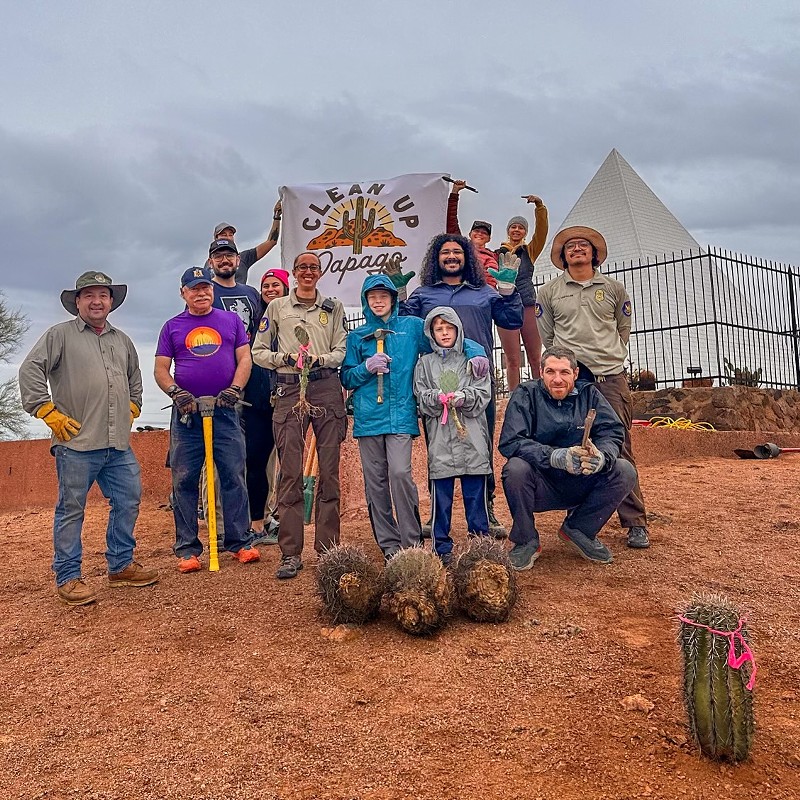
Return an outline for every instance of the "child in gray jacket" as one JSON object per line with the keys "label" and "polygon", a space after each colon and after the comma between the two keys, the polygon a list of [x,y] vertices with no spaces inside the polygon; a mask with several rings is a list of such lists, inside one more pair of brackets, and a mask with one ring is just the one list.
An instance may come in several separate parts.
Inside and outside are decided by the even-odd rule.
{"label": "child in gray jacket", "polygon": [[450,536],[453,494],[456,477],[460,477],[468,530],[471,535],[488,535],[487,476],[491,470],[488,429],[485,412],[491,398],[491,385],[489,377],[477,378],[472,374],[463,351],[463,327],[457,312],[451,307],[440,306],[433,309],[424,320],[424,331],[431,342],[433,352],[422,357],[417,363],[414,374],[414,390],[427,433],[429,475],[432,486],[433,545],[436,553],[446,565],[451,559],[453,542]]}

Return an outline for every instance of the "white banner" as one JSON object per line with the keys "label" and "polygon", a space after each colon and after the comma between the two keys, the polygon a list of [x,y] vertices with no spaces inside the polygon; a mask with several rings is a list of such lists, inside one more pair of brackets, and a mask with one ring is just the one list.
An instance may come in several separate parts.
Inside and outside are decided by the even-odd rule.
{"label": "white banner", "polygon": [[[450,186],[441,178],[447,173],[407,174],[386,180],[348,181],[280,187],[283,216],[281,236],[281,258],[283,268],[291,272],[293,261],[300,252],[309,250],[319,254],[323,275],[318,286],[323,295],[336,297],[349,307],[361,307],[360,290],[366,276],[380,271],[389,257],[400,256],[403,273],[413,271],[419,274],[421,263],[431,238],[445,230],[447,198]],[[408,286],[409,292],[418,284],[416,276]]]}

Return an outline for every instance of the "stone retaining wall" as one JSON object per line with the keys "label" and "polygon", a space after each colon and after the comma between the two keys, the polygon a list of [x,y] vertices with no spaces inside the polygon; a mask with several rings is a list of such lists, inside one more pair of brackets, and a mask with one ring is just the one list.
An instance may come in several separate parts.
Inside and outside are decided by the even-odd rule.
{"label": "stone retaining wall", "polygon": [[653,391],[634,392],[634,418],[648,419],[654,416],[684,417],[694,422],[709,422],[718,431],[779,431],[800,432],[800,392],[795,390],[775,389],[759,389],[742,386],[728,386],[712,388],[670,388]]}

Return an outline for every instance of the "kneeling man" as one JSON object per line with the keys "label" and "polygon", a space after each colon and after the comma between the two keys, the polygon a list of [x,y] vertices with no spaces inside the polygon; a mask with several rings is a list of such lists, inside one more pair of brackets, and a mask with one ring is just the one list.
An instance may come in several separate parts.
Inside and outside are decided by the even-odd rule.
{"label": "kneeling man", "polygon": [[[499,442],[499,450],[508,460],[502,472],[503,485],[513,520],[510,537],[513,547],[509,555],[513,567],[518,571],[530,569],[542,551],[533,513],[561,509],[568,510],[558,535],[588,561],[610,563],[613,559],[611,552],[596,536],[634,485],[637,475],[635,467],[629,462],[618,458],[624,438],[624,426],[609,404],[592,383],[577,383],[578,365],[574,352],[564,347],[551,347],[542,354],[541,379],[520,384],[510,397]],[[587,448],[581,447],[586,417],[591,408],[597,410]]]}

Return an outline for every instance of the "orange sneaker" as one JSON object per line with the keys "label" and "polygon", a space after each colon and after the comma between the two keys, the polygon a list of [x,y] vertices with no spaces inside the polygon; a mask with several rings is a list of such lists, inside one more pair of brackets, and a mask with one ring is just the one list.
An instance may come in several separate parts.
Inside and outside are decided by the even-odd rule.
{"label": "orange sneaker", "polygon": [[256,562],[260,560],[260,554],[256,547],[251,546],[243,548],[236,552],[231,554],[235,559],[241,563],[245,563]]}
{"label": "orange sneaker", "polygon": [[202,570],[201,562],[197,556],[193,555],[188,557],[178,559],[178,569],[180,573],[190,573]]}

